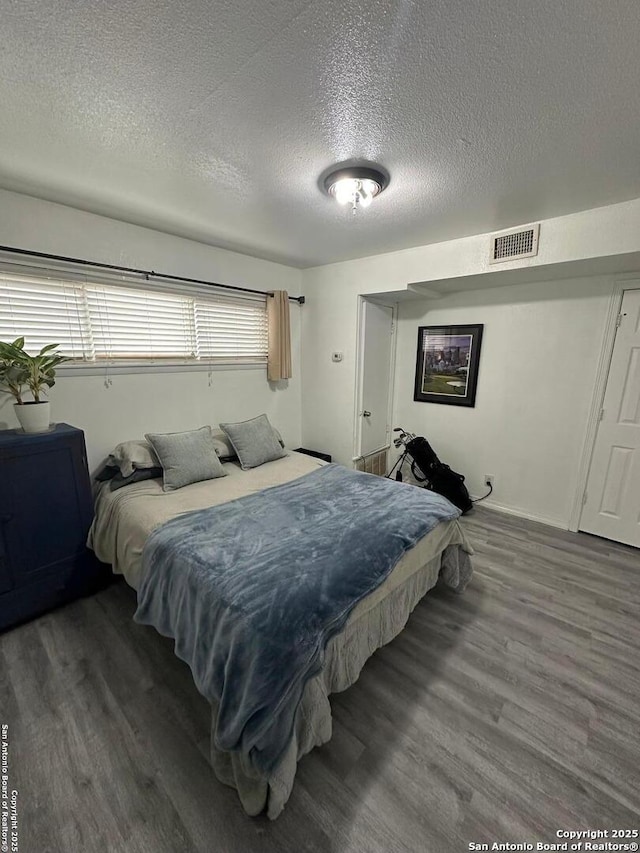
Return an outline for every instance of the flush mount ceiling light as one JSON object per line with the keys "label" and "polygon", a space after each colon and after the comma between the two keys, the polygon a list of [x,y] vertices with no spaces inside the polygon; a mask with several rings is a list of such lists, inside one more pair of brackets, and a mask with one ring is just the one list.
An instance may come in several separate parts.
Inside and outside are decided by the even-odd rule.
{"label": "flush mount ceiling light", "polygon": [[359,207],[368,207],[374,197],[381,193],[389,183],[388,176],[375,167],[350,167],[340,168],[330,173],[324,180],[324,187],[327,193],[343,205],[351,205],[354,215]]}

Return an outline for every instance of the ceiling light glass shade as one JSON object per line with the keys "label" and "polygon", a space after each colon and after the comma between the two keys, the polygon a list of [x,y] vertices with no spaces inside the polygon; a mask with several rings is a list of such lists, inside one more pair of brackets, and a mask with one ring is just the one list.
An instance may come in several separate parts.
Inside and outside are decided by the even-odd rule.
{"label": "ceiling light glass shade", "polygon": [[370,180],[365,179],[365,180],[359,182],[360,186],[358,190],[360,206],[367,208],[369,206],[374,196],[379,193],[380,189],[378,184]]}
{"label": "ceiling light glass shade", "polygon": [[329,195],[335,198],[342,205],[351,205],[354,214],[359,207],[367,208],[375,196],[379,194],[387,185],[388,179],[383,173],[375,169],[366,167],[351,167],[337,170],[328,175],[324,182],[325,189]]}
{"label": "ceiling light glass shade", "polygon": [[330,189],[330,193],[335,196],[336,200],[341,204],[351,204],[360,187],[360,181],[349,178],[344,178],[337,181]]}

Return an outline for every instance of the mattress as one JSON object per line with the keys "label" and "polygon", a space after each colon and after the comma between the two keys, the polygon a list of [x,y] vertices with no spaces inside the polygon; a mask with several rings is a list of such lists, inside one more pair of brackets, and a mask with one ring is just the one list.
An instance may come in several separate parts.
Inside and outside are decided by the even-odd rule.
{"label": "mattress", "polygon": [[[468,556],[472,551],[461,525],[456,519],[441,523],[404,555],[384,582],[354,608],[343,631],[332,639],[328,646],[323,672],[307,684],[297,713],[293,740],[281,763],[268,781],[250,778],[243,774],[236,756],[217,750],[211,740],[211,761],[219,780],[236,788],[246,813],[256,815],[266,808],[272,820],[281,812],[292,790],[298,758],[331,738],[330,693],[345,689],[356,681],[360,671],[369,656],[401,631],[415,605],[436,582],[443,566],[452,574],[459,572],[464,584],[471,573]],[[180,514],[224,503],[297,478],[325,464],[317,459],[290,451],[287,456],[245,472],[235,463],[225,463],[226,477],[194,484],[173,492],[163,493],[161,480],[144,481],[113,492],[104,483],[97,492],[95,518],[89,533],[88,544],[102,561],[112,565],[114,572],[123,574],[129,585],[137,590],[142,566],[142,553],[146,540],[153,529]],[[212,731],[215,727],[217,709],[212,708]]]}

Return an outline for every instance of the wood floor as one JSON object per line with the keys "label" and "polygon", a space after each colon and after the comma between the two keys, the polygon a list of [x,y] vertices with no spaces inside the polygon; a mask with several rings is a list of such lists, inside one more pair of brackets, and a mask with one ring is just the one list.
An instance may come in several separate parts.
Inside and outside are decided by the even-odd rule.
{"label": "wood floor", "polygon": [[333,698],[334,740],[302,760],[292,798],[277,822],[246,817],[234,792],[216,782],[207,761],[209,715],[207,704],[195,690],[187,667],[174,657],[171,642],[132,622],[134,595],[123,583],[0,636],[0,722],[10,724],[11,786],[19,789],[20,853],[116,851],[238,853],[403,853],[458,853],[474,842],[554,841],[557,829],[631,829],[640,826],[640,555],[636,550],[585,535],[572,534],[480,509],[464,522],[476,549],[474,578],[464,597],[437,589],[420,602],[403,634],[369,661],[357,685]]}

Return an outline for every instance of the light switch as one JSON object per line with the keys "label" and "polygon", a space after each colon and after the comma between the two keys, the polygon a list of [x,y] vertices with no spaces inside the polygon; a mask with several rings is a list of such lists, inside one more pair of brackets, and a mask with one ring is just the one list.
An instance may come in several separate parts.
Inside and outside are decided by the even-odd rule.
{"label": "light switch", "polygon": [[343,359],[343,353],[341,352],[332,352],[331,357],[333,362],[341,362]]}

